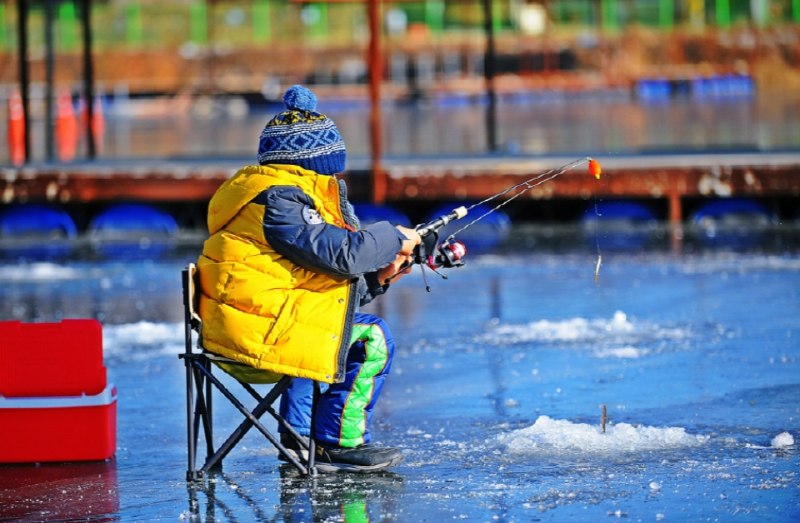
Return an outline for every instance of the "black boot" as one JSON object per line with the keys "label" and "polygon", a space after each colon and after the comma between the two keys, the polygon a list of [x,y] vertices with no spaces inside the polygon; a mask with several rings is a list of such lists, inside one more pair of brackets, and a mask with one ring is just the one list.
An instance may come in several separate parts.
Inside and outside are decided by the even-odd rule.
{"label": "black boot", "polygon": [[[308,454],[308,450],[304,447],[292,436],[286,433],[281,433],[280,438],[280,442],[294,458],[303,463],[307,460]],[[288,462],[289,461],[283,454],[279,452],[278,457],[279,460]],[[304,439],[308,439],[304,437]]]}
{"label": "black boot", "polygon": [[400,463],[405,459],[399,448],[387,447],[378,447],[367,444],[363,444],[356,447],[342,447],[317,443],[316,455],[315,459],[317,468],[320,472],[333,472],[344,471],[365,473],[382,470]]}

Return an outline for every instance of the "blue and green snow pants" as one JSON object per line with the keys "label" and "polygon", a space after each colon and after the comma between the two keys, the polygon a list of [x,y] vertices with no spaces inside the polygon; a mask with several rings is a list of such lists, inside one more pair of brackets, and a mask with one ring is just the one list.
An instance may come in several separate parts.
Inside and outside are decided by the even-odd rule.
{"label": "blue and green snow pants", "polygon": [[[369,442],[371,437],[368,428],[375,406],[390,368],[394,350],[394,340],[384,320],[374,315],[356,312],[352,331],[351,344],[348,355],[344,382],[329,385],[321,394],[317,407],[315,422],[315,439],[321,443],[346,447],[353,447]],[[309,436],[313,387],[311,380],[296,378],[281,398],[280,413],[299,434]]]}

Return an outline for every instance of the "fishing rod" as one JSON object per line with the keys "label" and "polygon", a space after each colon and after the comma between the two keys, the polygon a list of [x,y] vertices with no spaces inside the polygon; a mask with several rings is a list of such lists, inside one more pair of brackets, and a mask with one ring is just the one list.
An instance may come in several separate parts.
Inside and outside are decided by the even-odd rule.
{"label": "fishing rod", "polygon": [[[422,241],[415,249],[410,263],[406,264],[394,275],[387,280],[388,283],[414,264],[419,264],[421,268],[426,290],[430,292],[424,268],[426,266],[446,280],[447,276],[436,269],[459,267],[465,264],[464,258],[467,253],[466,245],[462,242],[455,239],[455,236],[535,187],[553,179],[581,165],[588,163],[588,171],[599,180],[602,170],[600,164],[595,160],[588,156],[539,174],[529,179],[512,186],[468,207],[462,206],[425,224],[418,225],[415,229],[420,236]],[[439,244],[439,231],[451,222],[461,219],[468,215],[469,211],[480,205],[485,204],[514,190],[523,187],[521,191],[497,205],[448,236],[443,242]]]}

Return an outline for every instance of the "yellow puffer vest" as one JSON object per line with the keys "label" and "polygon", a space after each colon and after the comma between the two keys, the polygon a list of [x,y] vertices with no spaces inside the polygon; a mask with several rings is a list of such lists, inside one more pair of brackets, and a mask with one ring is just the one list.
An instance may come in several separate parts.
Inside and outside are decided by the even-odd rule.
{"label": "yellow puffer vest", "polygon": [[329,383],[343,381],[352,315],[355,310],[354,283],[325,274],[306,270],[275,251],[265,239],[262,224],[264,206],[251,201],[269,187],[280,185],[298,187],[312,198],[317,210],[327,223],[344,227],[336,178],[289,165],[245,167],[224,183],[214,195],[209,205],[208,222],[211,237],[206,241],[198,265],[201,292],[199,310],[203,322],[202,339],[205,349],[260,369]]}

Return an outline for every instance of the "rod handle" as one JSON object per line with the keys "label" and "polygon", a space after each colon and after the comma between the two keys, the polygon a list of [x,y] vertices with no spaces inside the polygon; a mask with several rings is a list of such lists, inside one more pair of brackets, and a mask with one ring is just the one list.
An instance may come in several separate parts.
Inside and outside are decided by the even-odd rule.
{"label": "rod handle", "polygon": [[417,227],[416,229],[419,235],[423,238],[442,228],[452,221],[465,217],[468,212],[465,206],[460,206],[449,213],[438,218],[426,224]]}

